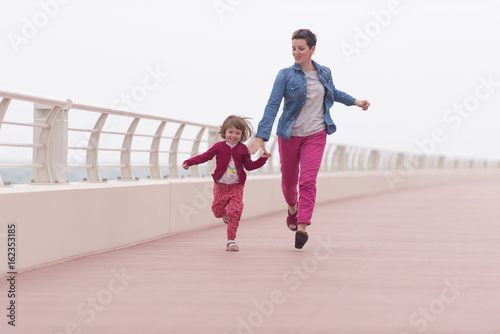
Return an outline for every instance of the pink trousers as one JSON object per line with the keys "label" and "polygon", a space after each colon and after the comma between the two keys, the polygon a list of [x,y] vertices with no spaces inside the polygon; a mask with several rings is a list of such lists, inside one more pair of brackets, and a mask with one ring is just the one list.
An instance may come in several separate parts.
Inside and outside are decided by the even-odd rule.
{"label": "pink trousers", "polygon": [[311,219],[314,210],[316,194],[316,183],[317,175],[319,171],[326,143],[326,130],[306,137],[299,137],[291,136],[288,141],[280,137],[278,139],[282,179],[282,189],[286,203],[292,207],[298,203],[298,215],[297,219],[298,223],[304,223],[311,224]]}
{"label": "pink trousers", "polygon": [[212,205],[212,210],[216,218],[220,218],[227,216],[229,220],[227,228],[227,236],[228,240],[235,240],[237,231],[244,206],[243,201],[243,190],[244,186],[240,184],[227,184],[215,182],[213,191],[214,197]]}

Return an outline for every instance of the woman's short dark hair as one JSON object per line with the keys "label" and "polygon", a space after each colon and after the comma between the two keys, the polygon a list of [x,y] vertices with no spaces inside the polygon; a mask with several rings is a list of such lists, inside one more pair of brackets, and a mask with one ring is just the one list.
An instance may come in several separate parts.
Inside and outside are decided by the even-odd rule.
{"label": "woman's short dark hair", "polygon": [[310,49],[314,46],[316,45],[317,40],[316,36],[313,32],[308,29],[299,29],[292,33],[292,40],[297,39],[305,39],[307,44]]}

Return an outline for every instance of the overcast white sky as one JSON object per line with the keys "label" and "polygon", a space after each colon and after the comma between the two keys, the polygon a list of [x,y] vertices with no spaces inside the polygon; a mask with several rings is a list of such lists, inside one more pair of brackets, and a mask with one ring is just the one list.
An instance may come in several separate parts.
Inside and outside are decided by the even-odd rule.
{"label": "overcast white sky", "polygon": [[[496,0],[339,0],[333,1],[259,0],[57,0],[1,0],[0,5],[0,88],[72,100],[82,103],[129,109],[136,112],[218,125],[230,113],[252,117],[256,126],[261,117],[277,73],[282,68],[292,65],[290,33],[299,28],[308,28],[317,34],[318,44],[314,60],[332,69],[336,87],[360,99],[367,99],[372,103],[369,112],[335,103],[332,113],[339,130],[328,139],[335,142],[407,151],[420,150],[457,157],[500,159],[500,109],[500,2]],[[132,96],[128,101],[123,98],[124,94]]]}

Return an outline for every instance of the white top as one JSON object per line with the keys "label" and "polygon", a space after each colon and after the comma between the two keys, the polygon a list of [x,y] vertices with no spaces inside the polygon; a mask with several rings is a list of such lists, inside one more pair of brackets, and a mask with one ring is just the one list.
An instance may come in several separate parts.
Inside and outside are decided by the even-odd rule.
{"label": "white top", "polygon": [[[239,183],[239,177],[232,156],[229,163],[229,164],[226,169],[226,171],[223,175],[218,181],[218,182],[226,184],[235,184]],[[237,144],[232,145],[226,142],[226,144],[232,148],[234,148]]]}
{"label": "white top", "polygon": [[326,129],[323,103],[325,94],[325,88],[320,79],[317,71],[304,71],[306,76],[307,86],[307,91],[306,102],[297,119],[292,129],[291,135],[302,137],[309,136],[320,132]]}

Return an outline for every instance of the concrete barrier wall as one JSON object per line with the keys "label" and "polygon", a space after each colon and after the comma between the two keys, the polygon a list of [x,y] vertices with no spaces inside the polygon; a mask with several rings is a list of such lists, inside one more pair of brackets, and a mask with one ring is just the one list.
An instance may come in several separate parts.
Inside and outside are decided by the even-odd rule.
{"label": "concrete barrier wall", "polygon": [[[75,257],[118,248],[172,234],[220,224],[222,220],[214,218],[211,209],[213,182],[211,178],[188,178],[167,180],[113,181],[106,183],[77,183],[58,185],[24,185],[0,188],[0,260],[0,276],[11,270],[7,268],[7,226],[12,223],[16,224],[16,272]],[[390,182],[391,175],[386,172],[349,172],[320,174],[318,181],[318,203],[381,192],[442,183],[499,178],[500,173],[474,170],[419,171],[398,179],[398,183]],[[281,192],[279,175],[251,175],[245,187],[243,219],[287,210]]]}

